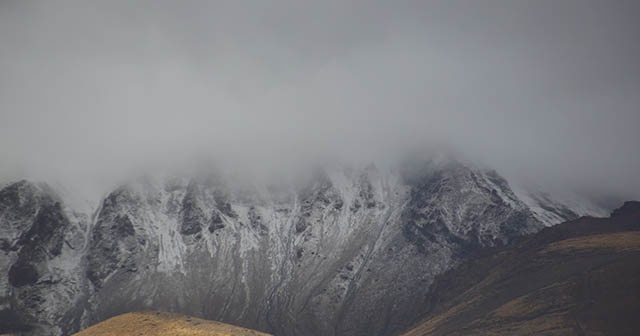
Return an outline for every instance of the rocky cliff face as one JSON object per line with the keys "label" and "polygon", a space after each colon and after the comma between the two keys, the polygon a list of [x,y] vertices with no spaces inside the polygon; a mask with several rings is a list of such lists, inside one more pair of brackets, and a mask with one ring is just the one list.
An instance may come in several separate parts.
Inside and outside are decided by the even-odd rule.
{"label": "rocky cliff face", "polygon": [[60,199],[44,185],[37,185],[22,181],[11,185],[0,191],[0,297],[0,329],[11,331],[15,330],[37,334],[61,334],[66,328],[79,328],[82,310],[76,309],[87,295],[81,262],[86,248],[88,225],[88,217],[74,213],[63,206]]}
{"label": "rocky cliff face", "polygon": [[51,190],[25,182],[13,184],[0,191],[0,228],[2,234],[0,264],[0,315],[16,317],[11,324],[0,324],[0,330],[22,329],[41,334],[68,334],[78,328],[123,312],[150,308],[168,310],[228,322],[281,335],[388,335],[409,326],[420,313],[418,308],[433,279],[479,247],[501,245],[553,223],[545,222],[511,191],[508,182],[495,173],[450,159],[407,164],[403,170],[381,170],[376,168],[320,170],[301,184],[246,185],[220,176],[193,178],[141,179],[110,192],[93,216],[74,214]]}

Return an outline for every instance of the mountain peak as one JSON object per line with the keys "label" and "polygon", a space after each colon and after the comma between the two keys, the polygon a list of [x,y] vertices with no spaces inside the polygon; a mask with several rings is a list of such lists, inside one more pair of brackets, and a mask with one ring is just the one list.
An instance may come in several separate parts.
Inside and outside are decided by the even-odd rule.
{"label": "mountain peak", "polygon": [[626,201],[620,208],[616,209],[612,212],[611,217],[614,217],[630,215],[639,215],[640,217],[640,201]]}
{"label": "mountain peak", "polygon": [[[534,232],[545,226],[498,173],[453,156],[443,156],[394,167],[330,167],[309,171],[305,178],[257,181],[228,174],[205,174],[139,177],[105,194],[93,219],[73,216],[66,192],[57,209],[44,206],[50,202],[29,202],[29,211],[20,211],[20,197],[54,195],[51,188],[22,181],[3,189],[7,202],[0,210],[0,224],[13,229],[4,244],[8,256],[0,266],[0,271],[12,269],[13,281],[0,294],[0,298],[12,303],[11,309],[36,322],[45,334],[72,334],[81,327],[126,311],[152,309],[169,310],[252,327],[282,335],[358,335],[370,331],[397,332],[418,315],[417,309],[433,278],[481,247],[509,244],[525,234]],[[30,245],[16,243],[20,237],[38,237],[38,245],[48,247],[45,253]],[[49,292],[66,293],[64,297],[48,297]],[[77,316],[73,321],[61,320],[65,316]],[[566,218],[558,211],[558,222]],[[371,316],[384,316],[373,321]]]}

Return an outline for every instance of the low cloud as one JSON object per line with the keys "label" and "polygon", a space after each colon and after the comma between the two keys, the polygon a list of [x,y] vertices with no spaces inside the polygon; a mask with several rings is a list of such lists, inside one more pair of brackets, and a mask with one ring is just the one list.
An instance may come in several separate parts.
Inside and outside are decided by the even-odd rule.
{"label": "low cloud", "polygon": [[393,161],[404,153],[437,145],[449,146],[498,169],[508,176],[599,194],[632,197],[640,196],[640,131],[640,80],[639,5],[632,1],[547,1],[525,2],[501,1],[334,1],[303,4],[298,1],[278,1],[261,4],[235,1],[151,1],[123,2],[59,1],[3,1],[0,7],[0,174],[4,180],[25,176],[49,180],[71,181],[98,189],[135,171],[198,161],[224,162],[258,168],[283,169],[325,160]]}

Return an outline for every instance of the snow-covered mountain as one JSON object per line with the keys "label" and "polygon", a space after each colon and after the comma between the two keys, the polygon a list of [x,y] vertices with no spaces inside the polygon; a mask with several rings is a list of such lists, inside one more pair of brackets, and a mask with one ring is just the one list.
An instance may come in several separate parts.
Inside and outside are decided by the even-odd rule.
{"label": "snow-covered mountain", "polygon": [[508,182],[495,172],[461,161],[443,158],[402,164],[402,169],[381,169],[371,166],[358,168],[318,169],[304,183],[242,184],[221,174],[193,177],[143,178],[119,187],[107,195],[93,214],[79,213],[65,205],[65,201],[47,186],[23,181],[9,185],[0,191],[0,321],[0,331],[24,330],[28,333],[63,335],[113,315],[139,309],[162,309],[218,320],[282,335],[389,335],[410,325],[419,314],[418,308],[435,276],[457,264],[467,254],[480,247],[508,244],[523,235],[586,213],[583,205],[555,202],[551,196],[512,190]]}

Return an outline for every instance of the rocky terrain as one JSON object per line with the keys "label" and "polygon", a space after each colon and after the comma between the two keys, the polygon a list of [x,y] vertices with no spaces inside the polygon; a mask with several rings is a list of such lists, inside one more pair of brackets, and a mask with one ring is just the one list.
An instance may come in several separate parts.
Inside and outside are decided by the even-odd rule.
{"label": "rocky terrain", "polygon": [[608,218],[585,217],[549,228],[511,247],[485,250],[470,260],[438,277],[423,304],[426,316],[424,320],[404,336],[440,335],[640,335],[640,325],[637,321],[637,313],[640,308],[640,202],[627,202]]}
{"label": "rocky terrain", "polygon": [[256,184],[215,173],[196,177],[141,178],[123,185],[106,195],[94,213],[78,213],[48,186],[21,180],[0,190],[0,333],[16,331],[37,335],[66,335],[113,316],[137,310],[160,309],[216,320],[280,335],[391,335],[405,329],[424,313],[423,301],[434,278],[452,267],[480,248],[506,245],[550,225],[586,214],[552,198],[514,192],[508,182],[495,172],[458,160],[440,158],[403,164],[401,169],[366,167],[316,170],[302,181]]}

